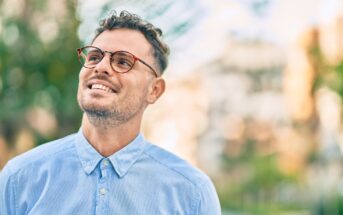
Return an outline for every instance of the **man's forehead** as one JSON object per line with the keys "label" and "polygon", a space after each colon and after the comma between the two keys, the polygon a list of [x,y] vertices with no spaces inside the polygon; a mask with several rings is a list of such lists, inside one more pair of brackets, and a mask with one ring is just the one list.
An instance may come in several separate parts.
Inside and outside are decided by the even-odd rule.
{"label": "man's forehead", "polygon": [[128,29],[119,29],[107,30],[103,32],[93,41],[92,45],[93,45],[107,51],[118,51],[122,50],[124,51],[128,51],[138,56],[147,55],[151,53],[151,48],[152,48],[150,44],[142,33],[136,30]]}

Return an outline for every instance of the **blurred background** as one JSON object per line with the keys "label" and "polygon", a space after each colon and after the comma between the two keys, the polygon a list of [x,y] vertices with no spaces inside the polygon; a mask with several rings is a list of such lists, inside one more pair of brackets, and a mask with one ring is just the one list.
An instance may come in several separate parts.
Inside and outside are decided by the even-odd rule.
{"label": "blurred background", "polygon": [[170,65],[166,72],[167,91],[158,102],[147,110],[142,129],[147,139],[179,155],[207,173],[213,180],[218,191],[224,215],[274,214],[289,215],[334,215],[343,214],[343,184],[342,159],[343,145],[342,108],[343,86],[343,0],[167,0],[163,1],[149,0],[101,0],[97,1],[85,0],[0,0],[0,169],[13,157],[43,143],[77,131],[80,125],[81,113],[75,100],[80,66],[77,60],[76,48],[89,43],[99,20],[115,8],[118,12],[124,9],[139,14],[164,30],[165,39],[171,47]]}

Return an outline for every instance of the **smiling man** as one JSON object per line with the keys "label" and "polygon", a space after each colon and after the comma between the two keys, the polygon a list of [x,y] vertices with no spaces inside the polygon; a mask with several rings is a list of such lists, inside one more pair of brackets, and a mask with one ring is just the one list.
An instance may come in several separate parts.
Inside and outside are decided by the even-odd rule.
{"label": "smiling man", "polygon": [[147,106],[156,102],[165,90],[165,81],[161,76],[166,68],[169,49],[161,40],[162,31],[133,14],[122,12],[118,15],[114,14],[102,21],[91,44],[78,49],[78,57],[82,67],[80,72],[77,97],[80,107],[84,113],[80,130],[76,133],[63,138],[40,146],[9,161],[0,175],[0,215],[29,214],[83,214],[158,215],[162,214],[195,215],[216,215],[221,213],[218,198],[212,182],[206,175],[176,156],[148,142],[140,132],[142,117]]}

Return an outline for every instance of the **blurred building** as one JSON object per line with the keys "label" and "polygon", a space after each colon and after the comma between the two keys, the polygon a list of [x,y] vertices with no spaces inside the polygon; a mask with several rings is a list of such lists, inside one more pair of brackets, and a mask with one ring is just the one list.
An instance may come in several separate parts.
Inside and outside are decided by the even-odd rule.
{"label": "blurred building", "polygon": [[[288,185],[280,180],[276,182],[275,189],[270,191],[263,190],[263,185],[259,186],[263,192],[272,192],[269,197],[261,197],[268,200],[280,198],[289,202],[301,202],[305,205],[316,201],[326,195],[335,195],[342,184],[340,180],[343,174],[339,164],[342,158],[342,103],[343,81],[341,74],[332,72],[343,60],[343,11],[328,22],[324,22],[319,26],[311,26],[303,29],[287,47],[281,47],[272,43],[259,40],[242,40],[227,36],[223,53],[212,61],[195,69],[193,73],[182,80],[172,80],[172,85],[162,99],[155,108],[151,108],[146,120],[146,134],[156,143],[175,152],[208,172],[212,176],[233,185],[253,177],[252,162],[248,165],[231,163],[225,164],[225,158],[238,158],[252,146],[253,153],[259,157],[275,157],[277,171],[286,176],[295,176],[306,185],[302,186]],[[162,126],[156,129],[149,128],[156,121],[163,121]],[[237,170],[225,172],[226,165],[237,166]],[[330,174],[330,179],[324,179]]]}

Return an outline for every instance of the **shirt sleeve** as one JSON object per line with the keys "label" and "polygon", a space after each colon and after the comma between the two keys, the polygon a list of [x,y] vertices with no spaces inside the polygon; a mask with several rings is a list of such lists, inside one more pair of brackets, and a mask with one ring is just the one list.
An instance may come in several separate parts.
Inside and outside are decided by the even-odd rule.
{"label": "shirt sleeve", "polygon": [[196,215],[210,215],[208,214],[215,215],[221,215],[221,209],[219,199],[217,193],[213,184],[210,180],[208,180],[200,187],[201,189],[200,198],[197,210]]}
{"label": "shirt sleeve", "polygon": [[15,214],[15,201],[14,192],[13,181],[13,176],[11,176],[10,169],[8,165],[8,163],[0,173],[0,214],[3,215],[10,215]]}

